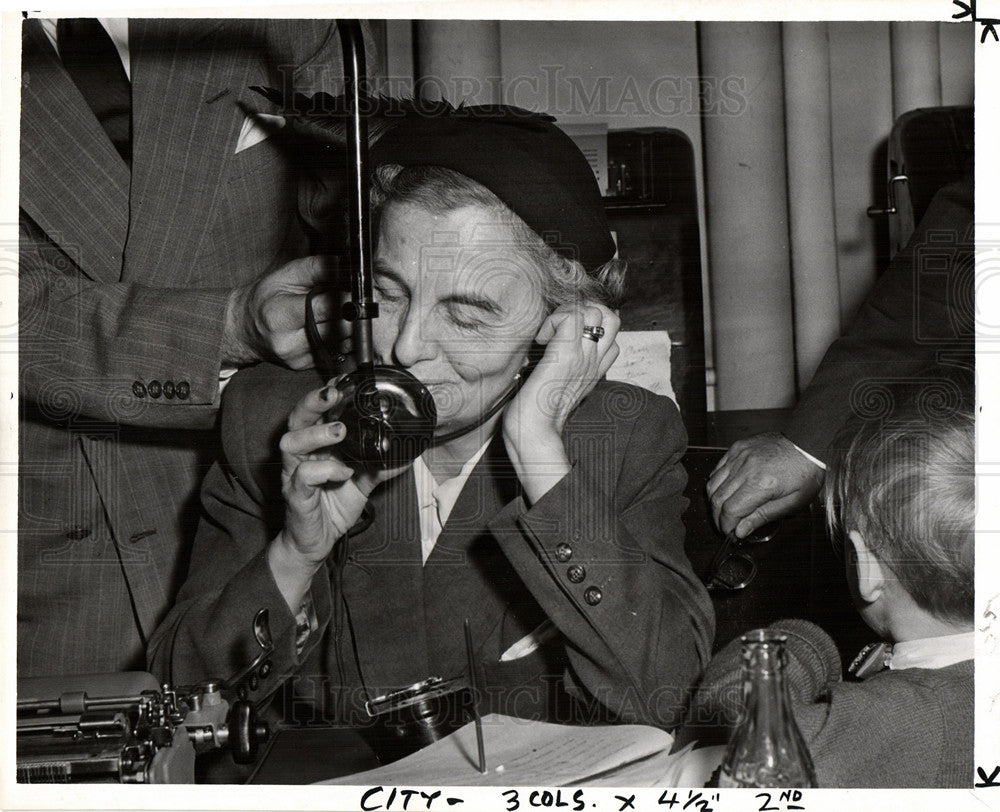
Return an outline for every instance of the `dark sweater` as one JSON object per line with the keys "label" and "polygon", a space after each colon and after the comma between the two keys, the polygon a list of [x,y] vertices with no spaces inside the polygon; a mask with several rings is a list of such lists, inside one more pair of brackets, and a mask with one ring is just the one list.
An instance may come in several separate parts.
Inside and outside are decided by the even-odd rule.
{"label": "dark sweater", "polygon": [[[794,716],[807,742],[821,787],[971,787],[974,775],[974,660],[968,660],[938,669],[885,670],[861,682],[846,682],[829,678],[831,669],[822,667],[819,651],[832,651],[832,642],[819,627],[796,620],[793,634],[789,634],[787,676],[792,691]],[[710,739],[712,734],[726,736],[735,723],[740,692],[740,641],[736,638],[713,657],[693,700],[683,738]]]}

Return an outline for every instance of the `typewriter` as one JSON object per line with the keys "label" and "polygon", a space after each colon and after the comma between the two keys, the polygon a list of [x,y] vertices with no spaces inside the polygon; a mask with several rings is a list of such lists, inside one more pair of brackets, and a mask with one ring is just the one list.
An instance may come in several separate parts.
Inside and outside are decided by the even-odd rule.
{"label": "typewriter", "polygon": [[196,754],[226,748],[238,764],[251,763],[269,734],[268,726],[257,719],[253,704],[248,701],[244,683],[268,663],[273,649],[267,622],[267,612],[263,609],[254,620],[254,634],[262,650],[248,666],[226,681],[210,681],[180,689],[158,684],[152,675],[141,672],[30,678],[17,681],[17,720],[16,777],[18,782],[193,783]]}

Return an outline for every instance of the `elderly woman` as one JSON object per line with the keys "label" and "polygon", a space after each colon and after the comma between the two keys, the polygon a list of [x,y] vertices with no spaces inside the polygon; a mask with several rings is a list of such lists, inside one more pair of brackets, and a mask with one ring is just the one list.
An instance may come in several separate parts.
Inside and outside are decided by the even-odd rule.
{"label": "elderly woman", "polygon": [[[673,402],[637,388],[601,380],[615,358],[621,273],[593,174],[575,144],[547,119],[506,110],[468,108],[444,116],[405,118],[373,150],[373,210],[378,231],[374,262],[376,362],[404,368],[427,386],[438,408],[438,435],[451,435],[404,468],[375,473],[348,465],[336,452],[346,428],[337,419],[343,396],[311,375],[264,365],[237,374],[226,392],[223,415],[224,460],[211,471],[203,490],[204,513],[188,577],[175,606],[150,643],[153,670],[178,684],[235,673],[260,651],[251,631],[259,609],[268,609],[275,653],[249,684],[261,701],[292,676],[323,702],[325,719],[363,723],[365,700],[437,675],[445,678],[467,674],[463,624],[470,621],[483,710],[556,721],[605,719],[675,726],[689,687],[706,661],[713,635],[712,605],[683,554],[684,431]],[[521,379],[526,380],[504,409],[482,419]]]}

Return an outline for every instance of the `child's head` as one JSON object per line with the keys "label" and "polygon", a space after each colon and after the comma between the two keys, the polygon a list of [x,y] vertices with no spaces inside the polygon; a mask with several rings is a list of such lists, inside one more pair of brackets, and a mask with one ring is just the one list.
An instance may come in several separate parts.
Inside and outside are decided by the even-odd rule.
{"label": "child's head", "polygon": [[957,626],[972,624],[974,592],[974,524],[975,502],[974,471],[975,433],[973,415],[958,410],[942,417],[926,416],[915,406],[903,406],[890,419],[872,420],[850,426],[846,450],[828,473],[826,484],[827,513],[832,532],[844,539],[849,581],[862,603],[861,614],[877,631],[893,633],[885,615],[902,609],[892,604],[908,599],[934,621]]}

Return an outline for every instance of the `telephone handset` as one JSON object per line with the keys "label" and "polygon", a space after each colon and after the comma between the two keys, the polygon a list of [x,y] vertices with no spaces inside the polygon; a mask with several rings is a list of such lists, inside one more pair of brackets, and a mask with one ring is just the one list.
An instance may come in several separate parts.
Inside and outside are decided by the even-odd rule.
{"label": "telephone handset", "polygon": [[351,371],[335,387],[347,396],[346,405],[335,412],[331,410],[328,419],[341,421],[346,427],[345,437],[336,447],[336,453],[345,460],[366,468],[385,469],[406,465],[430,447],[446,443],[471,431],[490,420],[514,398],[544,352],[543,346],[533,342],[528,355],[528,362],[516,375],[510,387],[474,421],[445,434],[435,435],[437,419],[436,407],[431,393],[417,378],[402,368],[380,365],[373,366],[371,375],[359,375]]}

